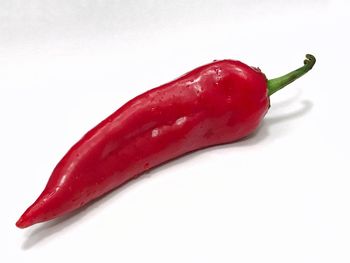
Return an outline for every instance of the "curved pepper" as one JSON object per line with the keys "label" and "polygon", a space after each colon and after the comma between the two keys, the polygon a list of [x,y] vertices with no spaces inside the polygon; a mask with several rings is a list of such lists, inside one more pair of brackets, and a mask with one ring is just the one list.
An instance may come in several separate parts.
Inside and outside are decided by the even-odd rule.
{"label": "curved pepper", "polygon": [[54,169],[45,188],[39,197],[24,213],[16,223],[17,227],[23,228],[61,216],[74,210],[99,197],[141,174],[145,171],[160,164],[189,152],[209,146],[232,142],[242,138],[253,132],[259,125],[270,105],[268,97],[281,88],[303,75],[313,67],[316,59],[311,55],[307,55],[304,66],[286,75],[276,79],[268,80],[260,70],[234,60],[215,61],[195,69],[175,80],[141,94],[128,102],[104,120],[80,139],[66,154]]}

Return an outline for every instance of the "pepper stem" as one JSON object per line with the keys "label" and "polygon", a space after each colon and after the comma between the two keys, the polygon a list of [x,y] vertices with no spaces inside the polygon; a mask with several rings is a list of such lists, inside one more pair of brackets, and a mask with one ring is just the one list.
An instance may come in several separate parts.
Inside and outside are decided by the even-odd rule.
{"label": "pepper stem", "polygon": [[301,67],[287,74],[280,77],[268,80],[268,96],[270,96],[277,91],[281,89],[291,83],[297,79],[302,76],[310,70],[311,70],[314,65],[316,61],[316,59],[313,55],[309,54],[307,54],[305,59],[304,62],[304,66]]}

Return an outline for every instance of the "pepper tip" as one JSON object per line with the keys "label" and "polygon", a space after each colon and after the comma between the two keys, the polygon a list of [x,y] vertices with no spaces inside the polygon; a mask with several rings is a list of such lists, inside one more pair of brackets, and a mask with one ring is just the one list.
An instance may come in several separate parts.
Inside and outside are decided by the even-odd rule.
{"label": "pepper tip", "polygon": [[30,208],[25,211],[15,224],[16,226],[17,227],[21,229],[26,228],[35,224],[35,222],[32,217],[31,213],[31,209]]}
{"label": "pepper tip", "polygon": [[28,226],[23,218],[24,217],[20,217],[16,223],[16,225],[15,223],[16,227],[20,228],[21,229],[28,227]]}

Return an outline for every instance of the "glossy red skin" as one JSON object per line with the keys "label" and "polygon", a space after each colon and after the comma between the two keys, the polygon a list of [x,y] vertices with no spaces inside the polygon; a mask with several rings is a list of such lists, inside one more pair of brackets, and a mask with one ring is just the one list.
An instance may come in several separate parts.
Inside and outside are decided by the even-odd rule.
{"label": "glossy red skin", "polygon": [[250,134],[256,129],[269,108],[269,100],[267,92],[267,81],[265,75],[257,69],[248,66],[238,61],[228,60],[221,60],[199,67],[171,82],[143,93],[128,102],[90,131],[72,147],[55,168],[44,190],[37,200],[25,212],[16,224],[20,229],[36,223],[46,221],[63,215],[78,208],[141,174],[143,172],[162,163],[191,151],[206,147],[235,141]]}

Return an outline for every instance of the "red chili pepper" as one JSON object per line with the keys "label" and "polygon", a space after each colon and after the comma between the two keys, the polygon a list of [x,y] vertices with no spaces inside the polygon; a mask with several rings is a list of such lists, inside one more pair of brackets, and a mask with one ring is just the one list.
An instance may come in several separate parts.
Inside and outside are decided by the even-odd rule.
{"label": "red chili pepper", "polygon": [[288,74],[276,79],[267,80],[264,74],[258,69],[250,67],[238,61],[228,60],[216,61],[195,69],[175,80],[146,92],[128,102],[86,134],[72,147],[55,168],[43,192],[38,198],[24,213],[16,223],[17,227],[24,228],[40,222],[47,221],[72,211],[80,207],[141,174],[143,172],[164,162],[195,150],[214,145],[233,142],[251,133],[257,128],[270,106],[269,96],[309,71],[315,63],[315,57],[307,54],[304,66]]}

